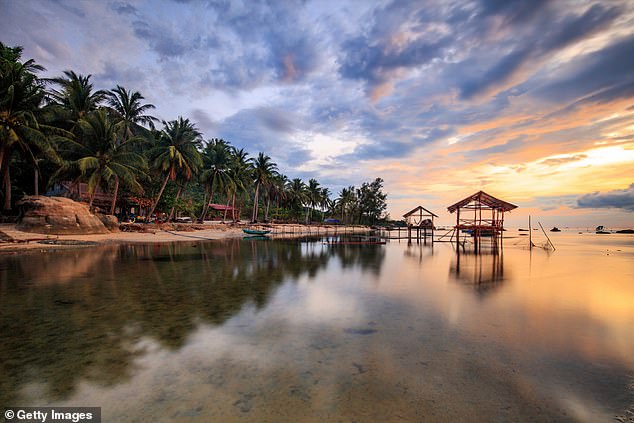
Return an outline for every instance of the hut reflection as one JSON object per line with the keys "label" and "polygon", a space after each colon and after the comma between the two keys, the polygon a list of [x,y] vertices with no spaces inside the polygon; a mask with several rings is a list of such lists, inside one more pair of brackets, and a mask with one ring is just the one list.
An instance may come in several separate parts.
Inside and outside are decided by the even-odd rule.
{"label": "hut reflection", "polygon": [[477,293],[484,296],[491,293],[503,285],[504,281],[508,278],[504,271],[504,257],[502,248],[478,249],[467,249],[458,247],[452,259],[449,269],[450,278],[462,284],[471,286]]}
{"label": "hut reflection", "polygon": [[408,242],[407,246],[403,254],[407,257],[415,260],[422,264],[426,257],[431,257],[434,253],[434,246],[433,242],[425,243],[416,243]]}

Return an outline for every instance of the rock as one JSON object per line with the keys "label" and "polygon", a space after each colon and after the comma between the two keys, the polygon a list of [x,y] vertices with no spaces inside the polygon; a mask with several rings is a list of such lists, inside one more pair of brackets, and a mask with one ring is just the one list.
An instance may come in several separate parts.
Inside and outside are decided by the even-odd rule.
{"label": "rock", "polygon": [[118,220],[116,216],[97,213],[96,215],[110,232],[118,232],[120,231],[119,226],[120,225]]}
{"label": "rock", "polygon": [[22,231],[47,234],[93,234],[110,233],[99,218],[90,212],[87,205],[64,197],[26,196],[17,203],[22,212],[22,217],[15,228]]}

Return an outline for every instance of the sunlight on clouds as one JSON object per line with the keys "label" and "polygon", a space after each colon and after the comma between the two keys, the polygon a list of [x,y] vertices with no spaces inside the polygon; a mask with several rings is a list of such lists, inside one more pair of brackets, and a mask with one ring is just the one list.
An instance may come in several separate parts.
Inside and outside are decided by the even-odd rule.
{"label": "sunlight on clouds", "polygon": [[364,137],[354,134],[350,134],[346,131],[334,133],[314,133],[306,131],[298,133],[294,138],[302,147],[310,151],[312,159],[297,168],[301,171],[311,171],[317,169],[319,166],[331,163],[336,157],[347,154],[353,153],[357,147],[369,143]]}

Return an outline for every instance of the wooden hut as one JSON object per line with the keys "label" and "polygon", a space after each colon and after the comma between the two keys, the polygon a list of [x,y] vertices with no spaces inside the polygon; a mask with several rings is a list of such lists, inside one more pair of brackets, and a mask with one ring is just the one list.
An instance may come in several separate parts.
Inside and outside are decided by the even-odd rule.
{"label": "wooden hut", "polygon": [[412,236],[412,232],[416,232],[416,238],[420,240],[421,236],[425,241],[429,230],[429,233],[433,242],[434,221],[434,217],[438,217],[437,215],[421,206],[418,206],[409,212],[403,215],[403,217],[407,225],[408,231],[408,239],[411,240]]}
{"label": "wooden hut", "polygon": [[456,224],[455,228],[458,235],[458,240],[461,232],[467,233],[473,236],[476,247],[479,246],[481,237],[490,237],[495,240],[502,235],[504,219],[504,213],[517,208],[517,206],[494,197],[482,191],[478,192],[448,207],[450,213],[456,213]]}

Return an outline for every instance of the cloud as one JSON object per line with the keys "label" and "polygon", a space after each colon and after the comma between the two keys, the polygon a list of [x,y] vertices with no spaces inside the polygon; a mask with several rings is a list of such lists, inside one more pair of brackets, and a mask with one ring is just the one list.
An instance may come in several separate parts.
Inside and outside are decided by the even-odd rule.
{"label": "cloud", "polygon": [[549,166],[557,166],[565,163],[569,163],[585,159],[588,157],[586,154],[577,154],[570,156],[566,157],[552,158],[546,159],[537,163]]}
{"label": "cloud", "polygon": [[631,96],[634,88],[634,47],[634,35],[621,39],[606,47],[597,51],[587,54],[565,66],[534,93],[555,102],[579,100],[586,96],[592,95],[583,102],[608,101]]}
{"label": "cloud", "polygon": [[111,8],[116,12],[121,15],[136,15],[138,11],[138,9],[132,5],[128,3],[121,1],[116,1],[112,3]]}
{"label": "cloud", "polygon": [[[499,61],[474,78],[468,78],[460,87],[462,98],[469,99],[487,91],[492,87],[503,86],[522,70],[528,68],[538,69],[539,63],[554,52],[583,39],[589,38],[595,33],[605,28],[619,16],[620,9],[615,7],[608,8],[596,3],[581,14],[572,13],[561,17],[549,13],[539,17],[531,15],[533,21],[529,31],[519,31],[519,36],[511,38],[513,44],[502,43],[496,47],[503,49],[511,49],[510,53],[504,54]],[[509,15],[510,21],[516,21],[518,17],[526,14],[527,2],[516,2],[522,5],[516,9],[517,13]],[[535,6],[534,15],[541,8]],[[491,59],[487,54],[484,59]],[[464,66],[469,62],[459,64]]]}
{"label": "cloud", "polygon": [[150,47],[159,54],[162,58],[175,57],[182,57],[186,52],[192,48],[191,44],[182,39],[169,27],[165,25],[160,25],[155,22],[150,23],[138,20],[133,22],[133,29],[136,36],[147,41]]}
{"label": "cloud", "polygon": [[627,188],[620,190],[615,190],[604,193],[596,192],[584,195],[578,198],[577,203],[577,208],[616,208],[634,212],[634,183]]}
{"label": "cloud", "polygon": [[212,119],[206,111],[199,109],[191,109],[190,113],[193,119],[197,124],[198,127],[204,132],[208,133],[212,133],[217,127],[217,122]]}

